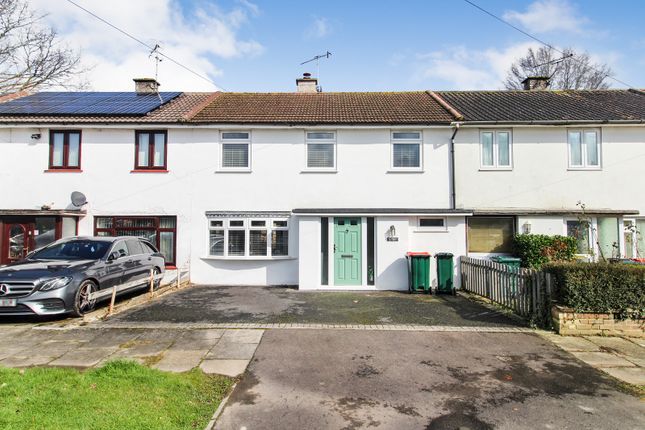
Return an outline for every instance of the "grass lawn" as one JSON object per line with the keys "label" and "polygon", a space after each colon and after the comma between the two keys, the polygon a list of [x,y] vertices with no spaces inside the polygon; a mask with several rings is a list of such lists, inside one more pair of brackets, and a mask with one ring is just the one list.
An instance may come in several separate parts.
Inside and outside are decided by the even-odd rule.
{"label": "grass lawn", "polygon": [[203,429],[234,382],[231,378],[207,375],[196,369],[186,373],[176,374],[154,370],[130,361],[113,361],[100,368],[81,372],[73,369],[47,368],[32,368],[23,370],[0,368],[0,429],[119,429]]}

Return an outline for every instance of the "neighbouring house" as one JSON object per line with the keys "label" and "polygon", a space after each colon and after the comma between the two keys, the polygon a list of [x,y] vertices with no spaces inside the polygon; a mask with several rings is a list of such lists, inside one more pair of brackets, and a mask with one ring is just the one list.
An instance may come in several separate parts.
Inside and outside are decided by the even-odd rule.
{"label": "neighbouring house", "polygon": [[[546,91],[331,93],[317,92],[315,77],[298,78],[296,93],[158,93],[155,80],[137,80],[135,93],[40,93],[0,103],[0,179],[4,190],[0,202],[0,265],[21,258],[31,250],[68,235],[133,235],[150,237],[164,254],[169,265],[190,265],[192,282],[217,285],[297,285],[302,289],[407,289],[406,251],[450,252],[458,256],[508,253],[511,234],[522,232],[577,235],[581,252],[611,243],[612,252],[634,256],[645,249],[636,228],[645,231],[645,199],[640,192],[645,181],[645,94],[635,90],[579,91]],[[592,225],[587,233],[582,231],[580,200]],[[88,203],[70,201],[71,192],[82,191]]]}

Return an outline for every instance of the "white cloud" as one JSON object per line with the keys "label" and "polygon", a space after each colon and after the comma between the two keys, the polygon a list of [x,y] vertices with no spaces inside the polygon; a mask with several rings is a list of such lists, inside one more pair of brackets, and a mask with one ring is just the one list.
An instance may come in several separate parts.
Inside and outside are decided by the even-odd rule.
{"label": "white cloud", "polygon": [[416,56],[416,68],[413,79],[418,82],[427,82],[432,89],[451,89],[458,90],[497,89],[501,88],[504,79],[509,68],[513,61],[525,54],[530,47],[537,48],[537,43],[528,42],[509,46],[503,49],[490,48],[485,50],[474,50],[461,46],[453,47]]}
{"label": "white cloud", "polygon": [[327,36],[332,32],[332,28],[329,22],[326,18],[322,17],[314,17],[312,22],[305,32],[305,36],[309,38],[323,38]]}
{"label": "white cloud", "polygon": [[[260,12],[256,5],[246,0],[240,0],[234,9],[224,11],[207,3],[196,7],[189,13],[182,10],[177,0],[139,0],[77,1],[84,7],[151,46],[159,43],[162,52],[189,68],[214,80],[224,72],[216,64],[217,58],[225,59],[256,55],[262,52],[263,46],[255,40],[245,40],[238,35],[242,27],[248,22],[249,14],[254,15]],[[81,51],[83,65],[91,68],[86,77],[93,90],[129,90],[133,89],[132,77],[154,76],[155,64],[146,48],[67,2],[46,0],[31,0],[32,8],[48,13],[46,19],[58,32],[64,42]],[[166,59],[160,64],[159,77],[163,90],[207,91],[217,89],[211,84]]]}
{"label": "white cloud", "polygon": [[584,33],[585,24],[589,22],[588,18],[581,15],[579,11],[566,0],[537,0],[529,5],[525,12],[511,11],[504,12],[503,18],[514,23],[518,23],[528,30],[535,33],[544,33],[557,31],[561,31],[575,33]]}

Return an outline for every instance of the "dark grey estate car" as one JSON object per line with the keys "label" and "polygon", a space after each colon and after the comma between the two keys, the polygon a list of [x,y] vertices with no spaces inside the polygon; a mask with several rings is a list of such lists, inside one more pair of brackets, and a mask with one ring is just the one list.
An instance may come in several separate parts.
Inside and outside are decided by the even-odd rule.
{"label": "dark grey estate car", "polygon": [[70,313],[79,316],[93,309],[98,299],[90,294],[103,291],[108,297],[113,286],[127,286],[118,292],[129,291],[147,284],[152,269],[156,275],[164,272],[164,258],[152,244],[144,239],[133,237],[72,237],[59,240],[28,255],[26,259],[0,268],[0,315],[46,315]]}

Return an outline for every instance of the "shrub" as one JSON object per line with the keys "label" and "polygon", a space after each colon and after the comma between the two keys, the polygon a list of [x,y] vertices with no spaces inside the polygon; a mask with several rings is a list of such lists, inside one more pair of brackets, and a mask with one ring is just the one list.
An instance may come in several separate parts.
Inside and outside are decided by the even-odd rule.
{"label": "shrub", "polygon": [[619,318],[643,318],[645,314],[645,266],[625,264],[591,263],[553,263],[546,266],[545,270],[555,275],[555,298],[558,303],[580,312],[613,313]]}
{"label": "shrub", "polygon": [[572,261],[576,252],[577,246],[575,238],[571,237],[557,235],[553,236],[534,234],[523,234],[514,236],[514,252],[522,261],[522,266],[532,268],[540,268],[541,266],[550,262]]}

